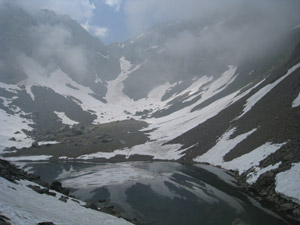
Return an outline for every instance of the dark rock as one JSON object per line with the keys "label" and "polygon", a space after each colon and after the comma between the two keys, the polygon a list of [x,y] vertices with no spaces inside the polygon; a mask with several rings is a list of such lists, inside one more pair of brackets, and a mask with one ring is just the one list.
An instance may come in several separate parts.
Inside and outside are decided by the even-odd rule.
{"label": "dark rock", "polygon": [[94,210],[98,210],[98,207],[93,203],[88,203],[84,206],[87,208],[93,209]]}
{"label": "dark rock", "polygon": [[104,140],[103,138],[101,142],[104,143],[108,143],[113,141],[113,139],[111,138],[104,138]]}
{"label": "dark rock", "polygon": [[83,134],[83,131],[75,128],[74,127],[71,131],[74,136],[75,134],[75,136]]}
{"label": "dark rock", "polygon": [[[11,220],[9,218],[3,215],[0,215],[0,222],[6,222],[7,220]],[[4,223],[0,223],[1,225]]]}
{"label": "dark rock", "polygon": [[52,189],[56,191],[65,194],[63,195],[68,195],[70,191],[66,188],[62,187],[62,184],[58,181],[54,180],[56,181],[53,181],[50,187]]}
{"label": "dark rock", "polygon": [[20,134],[22,132],[19,131],[17,131],[13,134]]}
{"label": "dark rock", "polygon": [[69,198],[65,196],[62,196],[58,199],[61,201],[66,203]]}
{"label": "dark rock", "polygon": [[40,194],[46,194],[52,196],[56,196],[56,193],[52,192],[48,191],[50,190],[46,188],[41,188],[40,186],[36,185],[28,185],[28,187]]}
{"label": "dark rock", "polygon": [[71,199],[72,201],[77,203],[80,204],[80,202],[79,201],[75,199]]}
{"label": "dark rock", "polygon": [[299,207],[293,210],[293,214],[299,217],[300,217],[300,208]]}
{"label": "dark rock", "polygon": [[232,225],[248,225],[244,222],[239,218],[235,218],[231,224]]}
{"label": "dark rock", "polygon": [[35,142],[31,144],[33,145],[30,147],[35,148],[39,148],[40,147],[38,143],[39,142]]}
{"label": "dark rock", "polygon": [[17,138],[13,137],[8,140],[12,141],[16,141],[16,139]]}
{"label": "dark rock", "polygon": [[65,125],[58,130],[60,132],[65,132],[69,130],[69,126],[67,125]]}
{"label": "dark rock", "polygon": [[52,222],[41,222],[36,225],[56,225]]}

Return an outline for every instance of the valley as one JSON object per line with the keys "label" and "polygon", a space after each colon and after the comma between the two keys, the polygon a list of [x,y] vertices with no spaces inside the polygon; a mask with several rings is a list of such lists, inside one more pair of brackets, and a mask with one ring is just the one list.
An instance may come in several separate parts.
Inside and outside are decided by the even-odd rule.
{"label": "valley", "polygon": [[[153,208],[136,213],[136,209],[146,206],[135,200],[144,192],[150,194],[142,197],[149,202],[153,198],[168,198],[170,206],[176,201],[175,213],[182,205],[190,210],[190,204],[202,208],[198,204],[203,199],[213,202],[234,203],[233,211],[242,207],[242,222],[234,222],[237,216],[231,216],[226,223],[233,225],[256,224],[244,211],[258,210],[263,215],[266,207],[283,215],[286,224],[299,223],[300,213],[299,171],[300,165],[300,30],[296,19],[275,25],[269,21],[270,29],[278,30],[278,35],[269,34],[257,19],[257,15],[264,16],[255,7],[245,18],[237,12],[229,16],[225,13],[216,18],[208,16],[204,21],[197,17],[188,20],[174,21],[157,24],[150,29],[124,42],[105,45],[98,39],[90,34],[80,23],[69,16],[59,14],[50,10],[41,10],[33,13],[15,3],[5,3],[0,10],[0,29],[1,33],[0,46],[0,129],[0,157],[42,177],[50,183],[57,179],[74,192],[75,197],[88,202],[86,194],[98,190],[117,205],[122,202],[122,210],[131,211],[129,203],[135,207],[132,217],[140,217],[145,221],[149,210],[148,218],[159,217]],[[237,193],[233,194],[226,187],[226,194],[210,183],[207,173],[214,172],[234,180]],[[100,174],[101,182],[95,184],[94,190],[86,190],[86,186],[72,190],[86,179],[91,186],[103,168],[106,175]],[[124,181],[112,187],[107,184],[111,176]],[[13,187],[22,190],[27,184],[20,182]],[[9,189],[10,184],[1,178],[2,185]],[[195,203],[190,199],[195,195],[199,201]],[[193,222],[200,220],[194,213]],[[55,175],[46,174],[53,169]],[[159,191],[168,193],[160,197]],[[220,210],[209,206],[207,210]],[[185,205],[184,199],[189,199],[189,204]],[[222,219],[211,223],[219,224]],[[144,224],[158,224],[153,221]],[[210,196],[211,191],[217,198]],[[115,193],[120,190],[120,197]],[[67,177],[61,178],[67,172]],[[199,194],[205,192],[208,196]]]}

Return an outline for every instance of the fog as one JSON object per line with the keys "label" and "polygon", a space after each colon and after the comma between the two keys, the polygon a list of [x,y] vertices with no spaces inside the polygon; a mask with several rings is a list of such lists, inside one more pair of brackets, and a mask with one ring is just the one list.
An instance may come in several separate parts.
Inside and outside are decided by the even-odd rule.
{"label": "fog", "polygon": [[[165,34],[168,38],[162,44],[164,48],[164,55],[171,58],[182,58],[189,59],[200,56],[202,60],[211,60],[210,64],[219,62],[228,63],[238,63],[246,57],[256,57],[275,49],[280,46],[281,42],[294,27],[300,24],[300,0],[266,0],[262,1],[256,0],[184,0],[119,0],[117,1],[103,1],[107,4],[124,13],[127,24],[133,35],[144,32],[157,24],[163,23],[182,24],[176,33],[171,35]],[[62,24],[44,22],[44,23],[32,23],[27,31],[27,35],[34,43],[31,53],[24,58],[30,57],[34,60],[49,73],[61,66],[70,69],[72,74],[78,79],[83,79],[90,70],[89,65],[89,50],[80,43],[72,41],[74,33],[68,27]],[[89,21],[94,15],[95,7],[90,0],[0,0],[0,9],[6,8],[8,4],[20,7],[34,18],[39,15],[40,9],[46,8],[61,14],[67,14],[80,23]],[[166,71],[170,70],[163,60],[155,67],[162,68]],[[23,57],[16,57],[22,60]],[[21,60],[20,65],[24,64]],[[150,46],[142,46],[145,48]]]}
{"label": "fog", "polygon": [[283,1],[277,0],[252,1],[242,0],[216,0],[212,1],[206,0],[188,0],[184,1],[178,0],[128,0],[124,2],[127,15],[128,24],[133,33],[138,33],[144,31],[146,27],[159,23],[171,21],[183,22],[188,28],[189,24],[198,23],[201,29],[187,28],[169,39],[166,43],[167,53],[173,56],[185,56],[197,52],[208,53],[212,54],[217,53],[220,60],[226,60],[229,56],[235,61],[244,57],[253,57],[264,54],[268,51],[277,47],[285,36],[289,32],[300,23],[300,1],[292,0]]}

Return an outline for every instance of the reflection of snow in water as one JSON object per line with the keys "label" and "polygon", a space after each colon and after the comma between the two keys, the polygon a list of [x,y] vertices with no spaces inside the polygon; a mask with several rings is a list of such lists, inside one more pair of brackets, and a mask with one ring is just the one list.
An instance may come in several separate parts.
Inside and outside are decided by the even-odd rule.
{"label": "reflection of snow in water", "polygon": [[83,169],[78,171],[73,169],[66,171],[64,170],[57,179],[62,180],[63,185],[67,187],[71,187],[79,189],[73,193],[78,196],[84,195],[84,199],[92,199],[97,193],[95,189],[103,187],[107,187],[110,195],[110,203],[117,203],[128,210],[133,210],[127,202],[127,196],[126,191],[138,183],[148,186],[154,192],[158,195],[172,199],[178,198],[185,200],[186,196],[179,193],[180,190],[187,192],[196,198],[199,203],[211,204],[223,202],[227,204],[238,213],[244,211],[242,203],[237,199],[214,187],[192,177],[180,171],[182,167],[180,164],[174,163],[149,163],[131,162],[129,163],[107,164],[96,165],[92,167]]}

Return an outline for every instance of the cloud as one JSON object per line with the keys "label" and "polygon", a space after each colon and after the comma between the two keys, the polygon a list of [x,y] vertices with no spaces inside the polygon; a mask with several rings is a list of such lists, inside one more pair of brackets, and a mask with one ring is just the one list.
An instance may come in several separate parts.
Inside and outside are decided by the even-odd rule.
{"label": "cloud", "polygon": [[62,25],[50,25],[40,24],[42,25],[33,26],[30,31],[31,37],[35,41],[35,45],[33,49],[32,57],[39,61],[48,72],[52,72],[57,69],[57,65],[78,79],[82,79],[88,72],[87,67],[88,69],[87,55],[88,55],[85,48],[79,45],[72,44],[72,33],[67,28]]}
{"label": "cloud", "polygon": [[119,11],[121,6],[122,0],[104,0],[104,3],[109,6],[114,8],[116,10],[114,11]]}
{"label": "cloud", "polygon": [[195,57],[212,56],[218,58],[217,60],[227,62],[229,58],[233,61],[241,60],[244,57],[253,56],[266,53],[270,50],[275,49],[280,46],[280,42],[286,33],[290,31],[294,26],[300,23],[300,16],[299,12],[300,5],[300,1],[294,0],[288,0],[284,1],[276,0],[263,0],[265,1],[254,0],[250,1],[246,0],[187,0],[183,1],[179,0],[127,0],[124,5],[124,9],[127,16],[127,22],[133,34],[143,32],[150,27],[158,23],[162,23],[171,21],[180,24],[176,27],[182,27],[171,35],[166,33],[168,37],[164,44],[166,48],[165,54],[174,57],[186,56],[193,53]]}
{"label": "cloud", "polygon": [[57,13],[61,14],[65,14],[70,16],[74,19],[80,22],[83,22],[87,20],[91,20],[92,19],[94,15],[95,5],[88,0],[6,0],[6,2],[13,2],[15,3],[27,11],[31,11],[31,12],[42,9],[48,9]]}
{"label": "cloud", "polygon": [[105,38],[108,34],[109,31],[108,28],[104,27],[96,26],[98,25],[89,25],[91,24],[87,21],[86,23],[82,24],[82,27],[92,34],[101,39],[101,38]]}
{"label": "cloud", "polygon": [[295,0],[279,1],[281,0],[267,0],[263,1],[255,0],[250,1],[244,0],[200,0],[163,0],[165,1],[157,0],[126,0],[124,3],[124,9],[127,16],[127,20],[129,25],[133,31],[138,32],[154,24],[155,24],[172,20],[180,20],[204,19],[207,17],[213,15],[217,17],[226,14],[229,16],[236,13],[241,9],[245,11],[245,7],[251,10],[255,8],[265,13],[265,17],[272,17],[277,22],[280,20],[286,21],[293,16],[298,16],[299,6],[300,6],[299,1]]}

